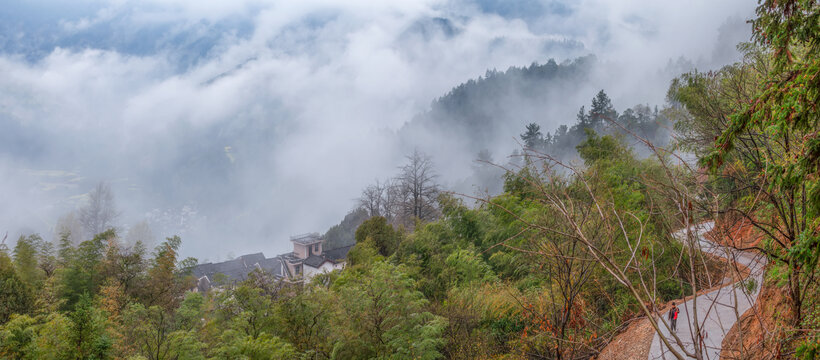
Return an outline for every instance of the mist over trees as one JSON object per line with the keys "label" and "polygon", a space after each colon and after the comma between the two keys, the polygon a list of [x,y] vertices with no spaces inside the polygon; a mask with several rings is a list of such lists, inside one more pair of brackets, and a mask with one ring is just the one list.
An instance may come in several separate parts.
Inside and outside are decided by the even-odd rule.
{"label": "mist over trees", "polygon": [[596,60],[594,56],[587,56],[559,64],[552,59],[543,64],[534,63],[527,67],[511,67],[505,71],[489,70],[477,79],[472,79],[455,87],[449,92],[432,103],[430,110],[408,123],[403,131],[411,132],[414,127],[421,126],[438,133],[451,134],[458,133],[462,137],[469,140],[470,152],[476,153],[489,145],[501,141],[508,142],[509,138],[503,135],[508,133],[509,125],[517,123],[523,118],[535,119],[550,114],[549,104],[555,104],[559,98],[574,98],[574,94],[581,89],[590,75]]}
{"label": "mist over trees", "polygon": [[86,205],[78,210],[79,220],[83,227],[85,234],[97,234],[102,232],[113,226],[116,220],[120,217],[121,213],[117,210],[113,193],[109,184],[101,181],[93,190],[88,193],[88,199]]}
{"label": "mist over trees", "polygon": [[[605,90],[590,90],[586,83],[597,60],[591,56],[559,64],[551,60],[544,64],[535,64],[522,68],[513,67],[505,71],[489,71],[482,77],[464,82],[433,102],[429,111],[416,117],[399,132],[399,138],[430,137],[435,145],[422,143],[418,149],[438,153],[448,153],[446,166],[453,165],[455,159],[460,159],[462,163],[472,163],[471,173],[447,174],[447,180],[456,182],[451,190],[472,194],[497,194],[501,192],[503,171],[485,165],[486,158],[494,158],[492,164],[508,167],[521,167],[524,154],[515,145],[513,138],[520,138],[520,147],[554,155],[564,160],[579,159],[575,147],[586,138],[587,129],[603,134],[633,133],[662,146],[669,141],[670,123],[666,115],[656,107],[638,104],[619,113]],[[574,104],[580,103],[587,94],[592,94],[589,105],[581,106],[576,113],[567,110]],[[525,120],[523,132],[516,126]],[[647,156],[643,149],[638,147],[639,155]],[[624,127],[626,131],[611,123],[613,121]],[[371,201],[366,207],[374,207],[376,203]],[[379,193],[378,189],[374,187],[370,193]],[[372,201],[380,198],[368,196]],[[459,134],[447,137],[443,134]]]}
{"label": "mist over trees", "polygon": [[[571,126],[561,125],[553,133],[547,132],[543,135],[540,124],[530,123],[526,125],[524,132],[519,135],[524,149],[550,155],[560,159],[568,160],[578,157],[577,146],[588,137],[588,130],[601,134],[616,134],[627,137],[633,134],[660,146],[666,144],[671,139],[668,131],[670,122],[665,114],[660,112],[657,107],[653,110],[649,106],[640,104],[626,110],[619,115],[611,100],[604,90],[600,90],[592,99],[590,109],[585,111],[585,106],[581,106],[576,116],[575,123]],[[640,145],[636,150],[641,151]]]}
{"label": "mist over trees", "polygon": [[[144,5],[120,2],[76,6],[17,0],[0,13],[0,74],[0,189],[13,198],[0,215],[13,232],[14,246],[0,240],[0,359],[256,360],[459,359],[611,359],[611,344],[622,358],[648,358],[640,351],[659,339],[666,358],[792,358],[804,360],[820,358],[820,26],[820,1],[760,0],[756,19],[745,25],[749,5],[741,1],[684,3],[528,1],[398,2],[376,6],[335,2],[267,4],[254,1]],[[288,233],[327,226],[351,210],[302,256],[299,246],[275,259],[245,252],[280,253]],[[755,44],[741,44],[746,58],[713,71],[696,71],[687,57],[738,60],[732,46],[753,27]],[[231,259],[244,270],[210,263],[206,278],[186,252]],[[665,315],[671,303],[682,303],[684,321],[687,331],[672,331]],[[729,11],[741,14],[715,32],[714,23]],[[672,70],[679,76],[668,90],[668,104],[659,104]],[[116,183],[89,183],[97,178],[118,179]],[[762,267],[743,266],[740,257]],[[754,307],[741,311],[742,299]]]}
{"label": "mist over trees", "polygon": [[366,220],[370,217],[370,212],[366,209],[362,207],[359,207],[348,213],[340,223],[331,227],[323,236],[325,242],[323,245],[323,249],[328,250],[354,245],[356,229]]}
{"label": "mist over trees", "polygon": [[66,241],[76,245],[83,241],[86,233],[82,223],[80,222],[78,212],[76,211],[71,211],[58,218],[53,236],[60,239],[65,238]]}

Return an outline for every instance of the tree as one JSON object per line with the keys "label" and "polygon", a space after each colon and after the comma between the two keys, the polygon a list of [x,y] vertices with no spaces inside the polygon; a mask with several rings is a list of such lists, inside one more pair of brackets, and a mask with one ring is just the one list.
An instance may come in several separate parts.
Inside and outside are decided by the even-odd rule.
{"label": "tree", "polygon": [[59,312],[52,312],[42,320],[45,322],[38,326],[37,331],[38,335],[35,340],[36,355],[35,359],[61,360],[70,357],[66,355],[71,354],[74,350],[70,339],[71,335],[71,321],[67,316]]}
{"label": "tree", "polygon": [[108,184],[104,182],[100,182],[93,190],[88,193],[88,201],[86,205],[79,210],[79,220],[87,234],[98,234],[112,227],[120,214],[116,208],[113,192]]}
{"label": "tree", "polygon": [[107,359],[112,346],[112,341],[107,335],[105,329],[105,322],[103,317],[99,310],[94,307],[89,295],[86,293],[81,296],[76,303],[73,310],[69,315],[70,322],[69,341],[72,346],[72,352],[69,356],[70,359]]}
{"label": "tree", "polygon": [[183,293],[192,286],[189,280],[181,273],[177,263],[178,255],[178,250],[181,244],[181,240],[178,235],[168,238],[157,248],[143,288],[143,295],[144,303],[149,306],[157,305],[167,310],[176,308]]}
{"label": "tree", "polygon": [[277,307],[279,321],[277,325],[278,335],[296,347],[298,351],[302,353],[305,359],[328,359],[332,350],[331,335],[334,330],[330,325],[336,300],[335,294],[323,286],[312,286],[308,287],[297,287],[290,290],[296,292],[295,296],[285,298]]}
{"label": "tree", "polygon": [[588,138],[575,147],[581,157],[586,163],[591,164],[603,159],[618,159],[619,156],[628,156],[627,151],[613,136],[607,136],[599,137],[595,131],[590,129],[585,129]]}
{"label": "tree", "polygon": [[45,275],[42,270],[38,267],[38,249],[41,248],[43,241],[38,234],[33,234],[26,237],[21,235],[16,244],[14,250],[14,263],[18,274],[23,282],[33,289],[38,289]]}
{"label": "tree", "polygon": [[698,141],[701,165],[711,170],[716,183],[715,189],[724,196],[727,215],[735,216],[749,223],[765,236],[764,244],[744,250],[759,250],[785,269],[784,273],[794,325],[799,324],[805,315],[804,302],[813,297],[809,289],[817,286],[818,257],[820,253],[820,181],[817,176],[820,163],[820,110],[817,106],[820,98],[820,30],[817,25],[820,14],[820,5],[815,1],[785,1],[763,0],[757,8],[757,18],[752,21],[755,46],[746,44],[746,63],[709,74],[687,73],[673,84],[670,95],[685,107],[684,121],[680,127]]}
{"label": "tree", "polygon": [[255,339],[264,333],[272,334],[274,330],[275,320],[275,312],[271,311],[273,303],[271,297],[264,295],[262,289],[256,288],[247,283],[242,283],[238,286],[230,289],[222,294],[220,299],[219,316],[222,324],[226,327],[234,330],[240,333],[244,336],[248,336]]}
{"label": "tree", "polygon": [[[555,298],[535,302],[536,312],[525,306],[528,322],[525,332],[542,334],[534,343],[537,356],[549,358],[573,358],[587,352],[596,334],[589,325],[589,302],[599,303],[614,310],[612,314],[604,313],[598,316],[623,316],[616,305],[625,304],[644,315],[671,355],[679,360],[685,357],[704,358],[702,343],[687,348],[676,334],[665,335],[666,320],[655,317],[665,296],[665,281],[658,273],[677,274],[677,293],[695,295],[702,286],[713,286],[702,278],[709,274],[700,246],[696,225],[703,215],[703,185],[693,180],[694,172],[680,156],[633,134],[634,138],[644,144],[653,155],[652,159],[639,162],[612,136],[598,137],[588,130],[588,141],[581,144],[578,151],[586,156],[584,168],[568,164],[548,154],[531,154],[545,166],[528,166],[519,172],[511,194],[487,201],[488,205],[499,208],[502,215],[511,217],[520,224],[519,231],[499,240],[494,246],[504,246],[537,259],[538,269],[553,273],[553,282],[545,285],[556,287],[546,292]],[[534,248],[511,242],[522,236],[533,236],[541,246]],[[599,273],[603,288],[583,286],[592,271]],[[579,302],[577,294],[585,288],[598,296]],[[606,119],[610,125],[626,130],[612,119]],[[694,334],[698,333],[700,323],[693,321]],[[696,306],[692,311],[692,319],[699,319]],[[669,229],[680,229],[671,240]],[[532,354],[529,347],[523,348],[526,354]]]}
{"label": "tree", "polygon": [[395,223],[397,219],[402,213],[403,202],[405,199],[401,185],[400,187],[401,182],[396,179],[389,179],[383,183],[384,190],[382,194],[384,198],[380,201],[382,208],[380,213],[391,223]]}
{"label": "tree", "polygon": [[30,311],[34,301],[30,289],[16,272],[11,260],[4,252],[0,252],[0,324],[6,323],[12,314],[25,314]]}
{"label": "tree", "polygon": [[[591,126],[589,116],[586,112],[584,106],[581,106],[576,116],[576,124],[583,128],[589,127]],[[561,132],[557,132],[555,137],[559,137],[559,135],[562,135]]]}
{"label": "tree", "polygon": [[422,294],[415,289],[415,282],[407,275],[403,266],[397,266],[384,262],[377,262],[364,273],[345,272],[337,282],[338,286],[335,290],[338,294],[339,304],[338,312],[333,321],[334,330],[331,335],[335,341],[332,357],[338,359],[381,358],[403,359],[407,358],[424,359],[441,358],[440,349],[444,344],[442,336],[447,321],[425,310],[427,301]]}
{"label": "tree", "polygon": [[373,217],[363,222],[357,229],[355,236],[357,243],[362,243],[370,239],[380,254],[384,256],[390,256],[398,247],[401,237],[400,231],[394,230],[384,217]]}
{"label": "tree", "polygon": [[237,331],[229,330],[223,334],[221,341],[222,344],[218,350],[221,359],[231,359],[263,360],[274,359],[299,359],[293,346],[277,337],[267,334],[263,334],[256,338],[249,336],[241,336]]}
{"label": "tree", "polygon": [[14,315],[7,323],[0,328],[0,357],[12,359],[36,359],[36,349],[35,340],[37,336],[35,328],[36,320],[26,315]]}
{"label": "tree", "polygon": [[63,311],[73,309],[78,300],[85,294],[96,294],[100,287],[105,282],[104,271],[104,256],[108,239],[116,238],[116,233],[112,228],[95,236],[94,239],[82,242],[76,249],[72,249],[69,244],[60,244],[68,247],[60,250],[64,257],[65,267],[60,273],[60,279],[59,293],[61,298],[66,301],[62,304]]}
{"label": "tree", "polygon": [[41,241],[40,244],[38,254],[38,266],[47,279],[53,276],[57,268],[58,262],[55,256],[54,251],[54,243],[46,241]]}
{"label": "tree", "polygon": [[140,241],[130,247],[123,248],[118,238],[112,237],[107,240],[107,250],[102,266],[103,276],[113,282],[125,295],[133,297],[137,295],[141,283],[143,282],[146,269],[146,262],[144,258],[145,248]]}
{"label": "tree", "polygon": [[439,187],[435,180],[437,176],[433,168],[433,164],[430,157],[416,150],[411,155],[407,157],[408,163],[402,167],[397,180],[404,199],[402,206],[404,215],[410,219],[416,219],[428,221],[434,219],[437,215],[436,200],[439,193]]}
{"label": "tree", "polygon": [[477,283],[491,283],[497,280],[497,278],[487,263],[472,250],[462,249],[454,252],[446,258],[445,263],[447,267],[442,276],[455,286],[466,285]]}
{"label": "tree", "polygon": [[543,135],[540,130],[540,126],[535,123],[529,123],[526,127],[526,131],[520,135],[521,140],[524,142],[524,146],[530,149],[539,150],[543,147],[544,141]]}
{"label": "tree", "polygon": [[203,345],[196,337],[194,331],[177,330],[173,314],[158,306],[153,306],[146,308],[141,304],[132,304],[124,314],[124,322],[128,340],[136,345],[137,351],[143,356],[151,360],[180,359],[204,359],[201,353]]}
{"label": "tree", "polygon": [[366,237],[363,241],[357,242],[350,250],[347,255],[347,261],[350,266],[362,267],[384,259],[375,243],[374,239],[371,237]]}
{"label": "tree", "polygon": [[606,121],[613,121],[617,119],[617,113],[614,108],[610,99],[604,90],[600,90],[592,100],[592,104],[588,115],[589,127],[596,128],[602,127]]}
{"label": "tree", "polygon": [[359,206],[365,209],[371,217],[376,216],[381,216],[383,195],[386,189],[377,179],[375,184],[370,185],[363,190],[359,202]]}
{"label": "tree", "polygon": [[176,312],[176,328],[187,331],[198,329],[201,325],[201,320],[204,316],[204,307],[205,299],[200,293],[194,292],[187,292],[184,298]]}

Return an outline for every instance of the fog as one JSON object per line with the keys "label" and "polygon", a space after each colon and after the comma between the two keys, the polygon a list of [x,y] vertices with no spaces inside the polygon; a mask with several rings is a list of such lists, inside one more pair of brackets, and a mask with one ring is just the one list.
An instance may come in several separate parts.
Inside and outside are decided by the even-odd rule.
{"label": "fog", "polygon": [[0,239],[7,230],[11,244],[20,233],[38,232],[50,240],[59,217],[83,205],[88,191],[101,181],[110,183],[122,214],[119,220],[121,232],[146,219],[157,236],[182,235],[182,254],[210,260],[262,250],[268,257],[289,250],[288,235],[326,230],[352,209],[363,186],[394,174],[408,152],[417,147],[431,154],[445,185],[459,183],[470,169],[474,146],[457,134],[402,132],[402,128],[430,109],[430,104],[459,84],[484,75],[486,71],[554,60],[559,63],[593,53],[598,61],[585,81],[568,88],[541,117],[522,111],[519,122],[507,124],[491,143],[477,145],[491,149],[497,160],[516,147],[515,139],[526,123],[538,121],[546,132],[574,120],[574,114],[601,89],[606,89],[619,111],[637,104],[663,105],[670,78],[694,66],[706,70],[738,60],[735,43],[749,39],[750,29],[743,21],[753,15],[754,1],[520,1],[271,1],[85,1],[9,0],[0,10]]}

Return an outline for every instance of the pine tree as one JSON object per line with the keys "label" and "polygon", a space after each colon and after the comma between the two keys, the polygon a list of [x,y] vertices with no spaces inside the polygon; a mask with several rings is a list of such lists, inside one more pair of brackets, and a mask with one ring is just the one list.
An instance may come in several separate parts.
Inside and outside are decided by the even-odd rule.
{"label": "pine tree", "polygon": [[581,106],[576,116],[576,123],[582,128],[588,127],[590,126],[589,117],[586,113],[585,111],[585,107]]}
{"label": "pine tree", "polygon": [[617,114],[608,95],[602,89],[592,100],[592,104],[588,115],[589,127],[595,128],[599,128],[603,125],[605,121],[615,121],[617,118]]}
{"label": "pine tree", "polygon": [[544,142],[542,133],[541,133],[539,125],[535,123],[531,123],[526,125],[526,129],[525,133],[521,134],[520,137],[527,149],[540,150]]}

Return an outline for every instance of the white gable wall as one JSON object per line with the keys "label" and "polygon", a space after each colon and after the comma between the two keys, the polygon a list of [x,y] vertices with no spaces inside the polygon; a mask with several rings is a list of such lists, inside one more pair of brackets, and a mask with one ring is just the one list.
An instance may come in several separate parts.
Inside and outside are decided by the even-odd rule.
{"label": "white gable wall", "polygon": [[303,265],[305,279],[309,279],[318,274],[331,272],[337,269],[342,269],[344,266],[344,262],[339,263],[335,264],[329,261],[325,261],[319,268],[315,268],[306,264]]}

